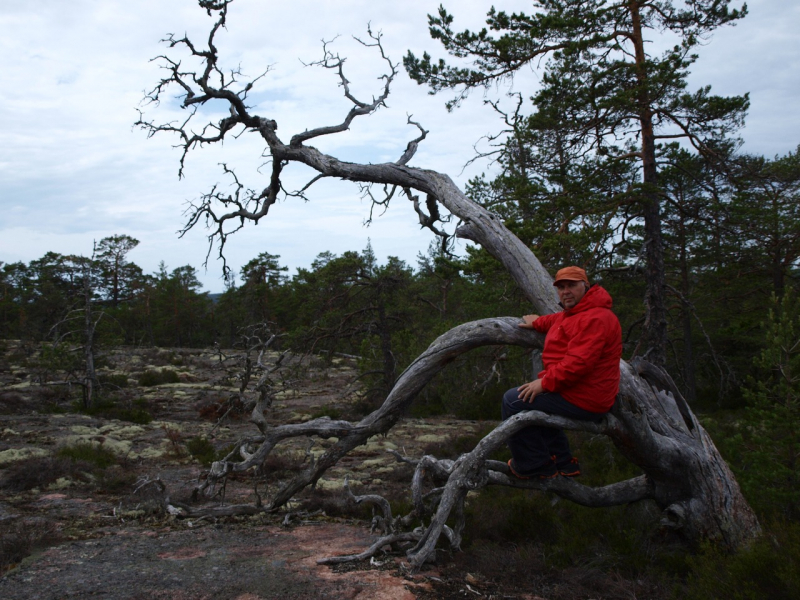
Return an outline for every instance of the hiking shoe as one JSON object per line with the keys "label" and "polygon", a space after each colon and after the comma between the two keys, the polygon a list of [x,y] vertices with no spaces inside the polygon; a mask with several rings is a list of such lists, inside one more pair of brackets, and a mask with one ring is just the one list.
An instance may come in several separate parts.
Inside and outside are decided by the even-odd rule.
{"label": "hiking shoe", "polygon": [[581,474],[578,459],[572,456],[568,461],[556,465],[559,474],[566,477],[576,477]]}
{"label": "hiking shoe", "polygon": [[556,477],[558,474],[558,470],[553,462],[549,462],[536,469],[529,471],[521,472],[516,469],[513,463],[513,459],[509,459],[508,463],[507,463],[511,472],[516,478],[523,479],[550,479]]}

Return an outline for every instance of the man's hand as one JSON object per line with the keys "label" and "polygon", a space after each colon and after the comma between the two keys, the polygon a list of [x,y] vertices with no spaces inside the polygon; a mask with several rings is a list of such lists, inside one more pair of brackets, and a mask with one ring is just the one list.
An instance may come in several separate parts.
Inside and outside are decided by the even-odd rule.
{"label": "man's hand", "polygon": [[522,318],[524,322],[519,324],[519,328],[533,329],[532,323],[540,316],[532,313],[531,315],[524,315]]}
{"label": "man's hand", "polygon": [[518,398],[526,402],[532,402],[535,396],[544,392],[541,381],[541,379],[536,379],[517,388],[519,393]]}

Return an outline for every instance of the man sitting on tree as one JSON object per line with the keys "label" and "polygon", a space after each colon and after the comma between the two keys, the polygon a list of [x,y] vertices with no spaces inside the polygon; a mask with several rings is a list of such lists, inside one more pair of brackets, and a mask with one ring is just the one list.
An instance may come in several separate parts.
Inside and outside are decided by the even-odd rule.
{"label": "man sitting on tree", "polygon": [[[612,408],[619,389],[620,373],[619,364],[622,352],[621,325],[612,310],[612,299],[608,292],[598,285],[590,285],[584,270],[574,265],[559,270],[554,281],[563,311],[548,315],[525,315],[519,326],[546,334],[542,358],[544,368],[535,380],[505,393],[502,405],[503,421],[522,411],[536,410],[575,419],[597,422]],[[513,457],[508,463],[512,473],[519,478],[553,478],[559,474],[570,477],[580,475],[579,463],[572,455],[566,434],[562,430],[539,426],[530,426],[513,435],[507,442]]]}

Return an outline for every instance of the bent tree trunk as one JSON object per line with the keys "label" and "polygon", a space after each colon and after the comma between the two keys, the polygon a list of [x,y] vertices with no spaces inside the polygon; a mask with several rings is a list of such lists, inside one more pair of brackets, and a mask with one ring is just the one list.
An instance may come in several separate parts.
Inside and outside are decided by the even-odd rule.
{"label": "bent tree trunk", "polygon": [[635,358],[631,364],[621,363],[622,378],[619,397],[612,413],[621,426],[608,435],[626,457],[642,468],[653,486],[653,497],[664,512],[664,524],[675,529],[691,542],[706,539],[719,542],[728,549],[736,549],[754,539],[760,532],[758,521],[742,495],[734,476],[706,431],[699,423],[665,371]]}
{"label": "bent tree trunk", "polygon": [[[631,364],[621,361],[621,386],[618,400],[610,413],[598,424],[572,420],[533,411],[513,417],[499,426],[472,451],[438,469],[440,478],[447,482],[432,522],[408,557],[417,568],[432,558],[437,542],[452,511],[462,506],[467,492],[490,484],[546,490],[585,506],[604,507],[651,499],[663,510],[662,524],[693,545],[707,539],[733,551],[757,537],[761,531],[756,517],[744,499],[731,472],[705,430],[700,425],[664,370],[636,359]],[[405,370],[381,407],[356,424],[322,418],[299,424],[268,427],[261,416],[262,435],[245,440],[242,447],[243,462],[216,461],[205,485],[212,484],[233,472],[242,472],[262,463],[279,441],[298,436],[338,437],[337,442],[275,495],[264,509],[277,510],[302,489],[313,483],[350,450],[366,442],[372,436],[390,430],[419,392],[439,371],[463,353],[484,345],[514,345],[540,349],[544,343],[542,335],[518,328],[517,318],[503,317],[466,323],[443,334]],[[488,460],[488,456],[515,432],[532,423],[608,435],[620,452],[644,471],[643,477],[601,488],[591,488],[565,478],[541,481],[521,481],[510,476],[506,465]],[[254,453],[246,453],[245,447],[259,446]],[[253,413],[263,414],[264,406],[258,405]],[[425,457],[429,464],[437,462],[433,457]],[[450,544],[458,548],[458,538]],[[220,515],[231,509],[220,509]]]}
{"label": "bent tree trunk", "polygon": [[[761,529],[728,467],[664,370],[643,361],[622,362],[620,396],[611,413],[598,425],[533,412],[507,420],[459,460],[438,462],[431,456],[418,462],[418,475],[424,465],[446,481],[432,521],[408,556],[417,568],[430,558],[441,533],[457,548],[460,535],[444,526],[452,510],[459,516],[467,491],[489,484],[545,489],[587,506],[607,506],[652,498],[664,512],[664,523],[693,544],[707,538],[733,551],[758,536]],[[205,50],[184,39],[167,38],[169,48],[182,47],[205,67],[196,72],[183,72],[180,61],[161,56],[167,74],[146,98],[155,104],[173,86],[183,93],[183,107],[192,110],[183,125],[157,124],[142,119],[137,123],[151,135],[162,133],[178,135],[183,151],[181,166],[189,150],[249,131],[262,137],[273,166],[269,184],[262,192],[248,192],[226,165],[225,173],[234,177],[234,194],[211,190],[192,210],[184,232],[202,220],[214,225],[211,236],[223,246],[230,232],[265,217],[283,189],[282,172],[293,163],[305,164],[323,177],[387,186],[386,203],[398,188],[414,203],[422,224],[434,230],[439,205],[464,223],[455,233],[482,246],[503,265],[540,315],[558,310],[551,277],[528,247],[509,231],[497,216],[473,202],[444,174],[407,165],[427,133],[413,121],[421,133],[395,163],[361,164],[342,161],[306,144],[315,138],[346,131],[356,117],[367,115],[383,105],[397,70],[384,54],[377,35],[366,46],[378,49],[388,65],[383,92],[368,103],[354,99],[342,70],[344,61],[327,51],[319,66],[337,70],[346,96],[354,105],[341,124],[308,129],[284,143],[278,135],[276,121],[251,113],[246,98],[254,82],[243,84],[220,69],[214,36],[224,28],[229,0],[199,3],[210,15],[218,14]],[[338,439],[327,451],[276,493],[263,510],[274,510],[284,505],[293,495],[315,481],[348,452],[374,435],[388,431],[431,378],[460,354],[482,345],[501,344],[542,347],[541,335],[517,327],[518,318],[497,318],[464,324],[441,336],[401,374],[381,407],[358,423],[318,419],[300,424],[270,426],[263,415],[271,399],[263,389],[250,417],[260,432],[236,445],[243,461],[224,460],[216,462],[201,489],[207,491],[231,473],[259,466],[280,441],[304,435]],[[641,468],[645,476],[596,490],[563,478],[550,482],[526,482],[509,478],[507,467],[486,458],[516,430],[533,423],[603,433],[610,438],[622,454]],[[220,101],[228,103],[231,116],[195,129],[191,120],[202,113],[196,105]],[[427,195],[429,216],[420,211],[414,192]]]}
{"label": "bent tree trunk", "polygon": [[[666,373],[657,366],[635,359],[631,365],[621,360],[622,383],[618,399],[610,413],[598,424],[575,421],[534,411],[517,415],[503,423],[479,443],[474,450],[446,466],[447,482],[434,518],[415,548],[408,553],[411,563],[418,567],[432,558],[437,541],[452,510],[462,506],[467,492],[491,484],[511,485],[548,491],[585,506],[600,507],[625,504],[639,500],[653,500],[663,511],[662,525],[674,531],[693,546],[704,540],[712,541],[731,551],[747,544],[760,534],[759,522],[743,497],[733,475],[706,432],[698,422]],[[586,431],[607,435],[623,455],[642,469],[644,476],[602,488],[589,488],[567,478],[522,482],[511,476],[506,465],[488,460],[488,456],[505,442],[510,435],[531,424]],[[496,336],[496,343],[530,345],[530,340],[522,340],[512,329],[518,329],[516,319],[496,319],[491,330]]]}

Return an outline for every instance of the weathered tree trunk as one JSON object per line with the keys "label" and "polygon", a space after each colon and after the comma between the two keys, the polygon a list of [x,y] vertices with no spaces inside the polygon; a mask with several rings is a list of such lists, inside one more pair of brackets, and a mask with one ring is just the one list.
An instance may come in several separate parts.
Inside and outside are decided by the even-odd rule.
{"label": "weathered tree trunk", "polygon": [[[513,433],[532,423],[602,433],[608,436],[623,455],[642,469],[646,476],[599,489],[591,489],[564,478],[529,482],[524,486],[547,490],[581,504],[597,507],[628,503],[636,500],[653,499],[663,511],[662,525],[674,531],[693,546],[707,539],[729,550],[735,550],[755,539],[761,532],[757,519],[742,495],[733,475],[706,432],[697,421],[669,376],[661,368],[638,359],[632,364],[621,361],[622,383],[618,399],[612,410],[600,424],[584,423],[531,411],[508,420],[487,437],[471,452],[458,459],[452,468],[436,514],[426,532],[409,555],[412,564],[419,567],[432,557],[437,541],[452,510],[462,503],[468,491],[493,483],[503,483],[503,477],[489,470],[508,472],[505,465],[487,465],[487,457]],[[497,333],[497,343],[513,343],[514,334],[505,327],[517,327],[514,319],[495,320],[490,331]],[[504,477],[517,485],[515,478]]]}
{"label": "weathered tree trunk", "polygon": [[91,268],[90,261],[86,260],[83,269],[84,320],[84,347],[83,347],[86,370],[84,388],[84,408],[91,408],[93,404],[95,395],[99,386],[95,365],[95,347],[95,334],[97,323],[93,318],[92,309],[92,301]]}
{"label": "weathered tree trunk", "polygon": [[[633,364],[621,363],[620,399],[601,424],[578,422],[534,412],[509,418],[472,451],[439,470],[448,476],[434,519],[409,556],[416,567],[429,559],[452,510],[459,514],[467,491],[490,483],[545,489],[589,506],[605,506],[651,498],[663,509],[666,523],[693,544],[707,538],[733,550],[758,536],[760,527],[726,464],[664,370],[642,361]],[[361,164],[342,161],[305,144],[315,138],[348,130],[354,118],[372,113],[384,103],[397,70],[383,54],[379,36],[371,35],[388,66],[383,93],[364,103],[353,98],[342,70],[343,60],[327,52],[320,66],[337,70],[346,96],[354,105],[341,124],[306,130],[285,143],[277,135],[277,122],[251,113],[246,101],[251,85],[228,80],[218,66],[214,35],[224,26],[229,0],[220,0],[215,4],[203,4],[207,11],[220,13],[204,51],[184,39],[168,38],[171,47],[183,46],[207,67],[202,72],[182,73],[179,61],[163,58],[169,75],[158,84],[148,98],[156,103],[172,84],[181,89],[185,109],[214,100],[228,102],[231,116],[200,129],[191,129],[189,119],[179,128],[171,124],[159,125],[140,120],[138,124],[152,134],[163,131],[180,135],[185,155],[195,146],[222,141],[228,132],[246,130],[259,134],[268,148],[273,171],[267,189],[244,197],[211,191],[191,214],[186,230],[206,217],[224,246],[227,221],[237,224],[264,218],[282,190],[281,173],[290,163],[303,163],[323,176],[402,189],[417,204],[411,190],[428,195],[429,217],[419,212],[422,223],[434,230],[439,203],[464,224],[455,233],[479,244],[502,264],[540,315],[559,310],[551,277],[528,247],[506,228],[499,217],[471,201],[447,175],[407,166],[426,133],[418,124],[409,121],[422,132],[395,163]],[[300,424],[269,426],[264,419],[265,395],[256,404],[251,418],[262,433],[240,443],[241,463],[224,460],[214,463],[203,489],[215,484],[231,472],[241,472],[261,464],[280,440],[300,436],[336,437],[338,441],[278,492],[263,509],[276,510],[301,490],[314,482],[343,456],[375,434],[387,432],[430,379],[459,355],[480,346],[510,344],[541,348],[542,336],[518,327],[518,318],[485,319],[462,325],[441,336],[401,374],[381,407],[357,423],[319,419]],[[533,423],[606,433],[623,454],[643,470],[645,476],[596,490],[561,477],[552,482],[522,482],[508,478],[508,467],[487,461],[488,454],[516,430]],[[648,272],[649,315],[656,345],[663,332],[663,260],[659,230],[648,234],[652,246],[648,252],[648,270],[661,269],[661,274]],[[654,197],[648,222],[658,222],[658,198]],[[645,163],[645,185],[655,176],[655,164]],[[457,546],[460,536],[458,531],[449,531],[450,544]],[[652,127],[642,135],[652,143]],[[221,203],[227,212],[221,215],[216,203]],[[214,87],[214,78],[227,84]],[[192,131],[210,131],[208,137]]]}
{"label": "weathered tree trunk", "polygon": [[699,423],[665,371],[643,361],[634,360],[631,364],[621,363],[622,380],[618,400],[611,414],[624,426],[608,435],[624,455],[642,469],[654,486],[654,498],[664,512],[664,524],[674,529],[693,544],[707,538],[733,551],[760,535],[760,527],[756,517],[742,495],[735,478],[706,431]]}
{"label": "weathered tree trunk", "polygon": [[[470,453],[461,457],[449,477],[436,517],[425,533],[424,541],[410,557],[417,567],[429,560],[445,522],[469,490],[492,483],[545,489],[587,506],[607,506],[645,499],[653,499],[664,512],[663,523],[691,544],[711,540],[730,550],[735,550],[761,534],[758,521],[743,497],[733,476],[708,435],[696,419],[671,380],[662,369],[644,361],[635,361],[632,366],[623,361],[621,365],[622,382],[618,401],[604,421],[597,425],[534,412],[516,417],[502,424]],[[247,441],[260,447],[239,463],[221,461],[213,464],[210,481],[217,480],[232,472],[241,472],[260,464],[281,440],[302,435],[340,438],[311,467],[300,473],[272,498],[266,510],[278,509],[298,492],[315,481],[344,455],[376,434],[388,431],[397,421],[422,388],[443,368],[461,354],[483,345],[517,345],[525,347],[542,347],[543,336],[518,327],[518,318],[505,317],[478,321],[462,325],[439,337],[400,377],[382,406],[357,424],[323,418],[301,424],[262,428],[264,435]],[[613,490],[595,490],[561,478],[553,482],[519,482],[504,476],[491,475],[486,466],[487,456],[517,430],[532,423],[606,434],[623,455],[642,469],[646,476],[613,486]]]}

